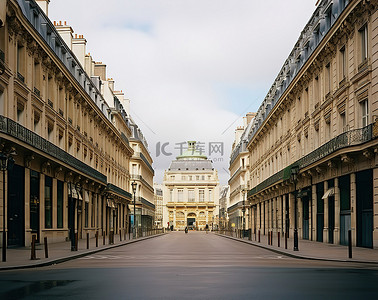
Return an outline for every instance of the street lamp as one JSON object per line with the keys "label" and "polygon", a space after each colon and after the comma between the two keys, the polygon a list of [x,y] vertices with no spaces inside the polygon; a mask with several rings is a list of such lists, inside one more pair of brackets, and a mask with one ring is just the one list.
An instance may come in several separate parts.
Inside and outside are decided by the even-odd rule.
{"label": "street lamp", "polygon": [[296,184],[298,176],[299,167],[298,166],[291,168],[291,178],[294,182],[294,205],[295,209],[294,214],[294,251],[299,251],[298,246],[298,238],[297,219],[297,195]]}
{"label": "street lamp", "polygon": [[136,232],[135,229],[136,229],[135,226],[136,221],[135,206],[136,199],[135,197],[137,186],[137,182],[136,184],[135,180],[130,184],[132,185],[132,189],[134,197],[133,214],[133,219],[134,217],[133,224],[133,238],[135,239]]}
{"label": "street lamp", "polygon": [[[6,215],[5,208],[6,203],[5,198],[6,198],[5,187],[5,172],[6,170],[10,171],[13,169],[14,161],[13,157],[9,154],[0,153],[0,167],[3,172],[3,229],[2,250],[2,261],[6,263],[6,250],[7,246],[6,229]],[[16,153],[11,153],[14,154]]]}

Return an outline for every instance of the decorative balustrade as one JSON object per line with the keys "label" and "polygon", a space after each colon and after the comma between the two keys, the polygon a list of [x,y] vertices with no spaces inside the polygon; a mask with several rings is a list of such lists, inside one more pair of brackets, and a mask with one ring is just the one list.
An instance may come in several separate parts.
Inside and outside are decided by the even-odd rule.
{"label": "decorative balustrade", "polygon": [[[351,130],[343,133],[339,135],[302,158],[292,164],[294,165],[298,165],[300,169],[304,168],[322,159],[335,152],[344,148],[362,144],[370,141],[378,137],[378,119],[376,122],[365,127],[358,129]],[[247,192],[249,197],[268,187],[281,180],[287,179],[285,173],[285,169],[283,169],[262,182]]]}
{"label": "decorative balustrade", "polygon": [[57,146],[33,132],[14,121],[10,119],[0,115],[0,132],[4,133],[17,139],[49,155],[67,164],[73,168],[89,176],[94,178],[99,181],[106,184],[107,180],[107,177],[101,173],[77,159]]}

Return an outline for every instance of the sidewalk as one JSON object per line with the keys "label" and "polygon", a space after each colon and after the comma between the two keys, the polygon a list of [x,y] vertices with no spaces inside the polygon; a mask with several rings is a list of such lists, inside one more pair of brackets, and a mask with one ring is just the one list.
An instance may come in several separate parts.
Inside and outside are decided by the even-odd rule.
{"label": "sidewalk", "polygon": [[31,260],[31,247],[12,248],[8,248],[6,254],[7,261],[5,262],[0,261],[0,271],[4,270],[21,269],[46,266],[63,262],[98,252],[117,247],[163,235],[166,233],[159,233],[155,235],[146,236],[135,239],[133,239],[131,234],[131,240],[128,234],[125,241],[122,235],[122,241],[120,241],[120,235],[114,235],[114,244],[109,245],[108,237],[106,237],[105,244],[103,246],[103,239],[101,235],[98,240],[98,247],[96,247],[96,239],[92,237],[89,241],[89,249],[87,249],[87,243],[86,239],[80,239],[78,243],[78,251],[71,251],[71,241],[48,244],[48,258],[45,258],[44,244],[36,244],[36,254],[37,260]]}
{"label": "sidewalk", "polygon": [[348,258],[348,246],[330,244],[326,243],[312,241],[299,239],[298,246],[299,251],[293,251],[294,240],[291,238],[287,240],[287,249],[285,249],[285,239],[281,237],[280,242],[280,247],[278,247],[278,238],[276,234],[273,237],[273,246],[268,245],[268,236],[260,234],[260,244],[257,236],[255,241],[255,235],[252,235],[252,239],[250,242],[247,237],[243,238],[236,238],[234,232],[234,237],[227,235],[215,233],[224,237],[236,240],[276,252],[277,253],[295,258],[327,261],[350,262],[378,264],[378,250],[358,247],[352,247],[352,259]]}

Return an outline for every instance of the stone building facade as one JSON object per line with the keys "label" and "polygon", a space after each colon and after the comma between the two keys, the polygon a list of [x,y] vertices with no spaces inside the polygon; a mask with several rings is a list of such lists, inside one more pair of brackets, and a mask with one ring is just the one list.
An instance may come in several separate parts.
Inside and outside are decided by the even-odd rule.
{"label": "stone building facade", "polygon": [[[152,159],[148,150],[148,144],[140,129],[132,119],[131,122],[132,134],[130,138],[130,144],[134,152],[130,160],[130,191],[131,189],[131,182],[137,182],[136,201],[136,224],[139,230],[151,230],[154,225],[155,211],[153,182],[154,172],[152,165]],[[130,211],[133,215],[133,210]]]}
{"label": "stone building facade", "polygon": [[155,208],[155,226],[160,229],[163,228],[163,186],[160,184],[158,184],[154,183],[154,188],[155,192],[154,196],[155,202],[154,200]]}
{"label": "stone building facade", "polygon": [[328,243],[347,244],[348,231],[351,230],[353,245],[364,247],[378,247],[378,158],[377,154],[378,68],[378,17],[376,1],[339,1],[321,0],[260,107],[249,131],[247,146],[250,157],[250,176],[251,188],[248,192],[251,218],[250,225],[254,232],[259,230],[265,235],[269,231],[287,233],[292,237],[297,223],[299,238]]}
{"label": "stone building facade", "polygon": [[250,161],[249,152],[247,148],[248,138],[248,133],[251,127],[252,121],[256,114],[254,113],[248,113],[243,119],[243,126],[239,126],[235,131],[235,139],[232,148],[232,153],[231,153],[229,170],[231,175],[228,182],[229,186],[229,201],[227,209],[228,220],[229,222],[229,227],[235,229],[249,229],[249,210],[247,207],[247,192],[250,188],[250,169],[249,171]]}
{"label": "stone building facade", "polygon": [[[73,36],[73,30],[63,22],[53,24],[46,15],[49,1],[0,0],[0,17],[2,21],[0,33],[0,158],[6,162],[16,161],[13,168],[5,171],[5,177],[1,177],[1,185],[5,181],[5,190],[1,189],[0,199],[5,195],[5,208],[1,200],[1,224],[5,215],[8,244],[12,246],[30,245],[32,235],[37,235],[37,242],[48,236],[50,243],[72,239],[76,233],[80,239],[88,232],[92,238],[97,231],[101,234],[128,230],[129,204],[132,200],[129,169],[134,150],[128,141],[133,138],[132,127],[122,99],[114,90],[114,82],[100,80],[100,74],[103,70],[101,64],[95,63],[85,52],[86,41],[83,36]],[[105,86],[109,88],[108,95],[104,90]]]}
{"label": "stone building facade", "polygon": [[191,229],[204,230],[207,224],[210,229],[214,227],[219,211],[219,183],[217,171],[212,167],[212,162],[199,152],[196,147],[196,142],[189,140],[187,150],[172,162],[169,169],[165,171],[163,182],[163,199],[164,203],[163,220],[164,227],[173,225],[174,229],[179,230],[184,230],[187,225]]}

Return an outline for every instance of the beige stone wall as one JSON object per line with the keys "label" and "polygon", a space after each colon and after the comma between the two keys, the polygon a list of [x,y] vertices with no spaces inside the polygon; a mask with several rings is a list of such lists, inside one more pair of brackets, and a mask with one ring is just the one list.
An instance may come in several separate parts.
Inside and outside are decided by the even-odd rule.
{"label": "beige stone wall", "polygon": [[[290,197],[290,235],[293,231],[294,216],[292,195],[294,191],[294,182],[277,175],[285,168],[294,163],[300,164],[300,171],[296,185],[297,191],[301,189],[310,189],[310,198],[309,227],[309,238],[315,240],[316,222],[316,184],[324,184],[325,192],[328,188],[327,182],[334,182],[336,192],[332,199],[324,198],[324,228],[323,241],[327,242],[330,238],[328,202],[332,201],[335,206],[335,213],[333,233],[333,243],[340,243],[340,194],[337,186],[339,178],[346,175],[351,177],[350,199],[351,203],[351,226],[355,245],[357,237],[356,216],[357,203],[363,199],[356,199],[355,174],[364,170],[373,169],[374,173],[372,185],[376,189],[375,173],[377,140],[375,132],[367,144],[362,142],[364,131],[353,131],[371,124],[376,128],[377,94],[377,19],[376,4],[365,5],[359,0],[350,3],[310,57],[264,121],[249,143],[248,147],[251,159],[250,171],[251,189],[261,184],[259,191],[250,196],[249,200],[252,205],[264,203],[266,210],[273,211],[273,217],[279,219],[284,217],[281,209],[277,210],[276,197]],[[306,205],[303,199],[307,196],[300,196],[298,200],[298,227],[300,237],[305,237],[303,209]],[[271,220],[271,215],[266,213],[266,230],[284,230],[277,220]],[[374,195],[374,229],[373,234],[374,246],[377,247],[377,201]],[[334,151],[327,148],[326,144],[339,146],[348,136],[349,146]],[[367,58],[363,58],[364,49],[363,38],[364,33],[367,38]],[[329,155],[322,156],[317,151],[321,146],[324,151],[329,151]],[[302,167],[304,157],[309,161],[310,157],[316,157]],[[277,176],[275,180],[267,181],[271,176]]]}
{"label": "beige stone wall", "polygon": [[[0,133],[3,142],[2,151],[13,147],[17,151],[16,164],[25,168],[25,244],[29,244],[31,239],[30,218],[30,170],[40,173],[39,214],[39,232],[41,240],[47,235],[52,242],[65,240],[68,236],[67,216],[68,212],[68,182],[80,183],[84,193],[89,193],[88,212],[84,211],[86,200],[82,200],[83,206],[81,213],[77,212],[76,220],[80,237],[89,231],[92,237],[96,230],[105,229],[106,199],[112,199],[118,207],[118,222],[107,228],[126,228],[126,222],[120,222],[126,218],[127,211],[124,205],[130,200],[110,192],[104,194],[106,184],[110,183],[125,191],[129,191],[129,160],[133,152],[130,146],[121,136],[131,137],[131,130],[117,113],[113,123],[110,118],[92,98],[94,94],[88,89],[84,90],[51,49],[25,18],[15,0],[7,0],[7,14],[14,14],[15,18],[10,18],[0,30],[0,49],[4,54],[5,73],[0,76],[0,115],[21,125],[25,133],[32,132],[71,156],[85,165],[91,172],[86,172],[55,157],[36,149],[32,142],[28,143],[21,142],[3,132]],[[51,228],[44,228],[45,221],[44,200],[44,176],[53,177],[52,196],[53,215]],[[57,180],[64,182],[63,195],[63,228],[57,228]],[[107,177],[105,183],[92,174],[97,173]],[[88,226],[84,225],[88,214]]]}

